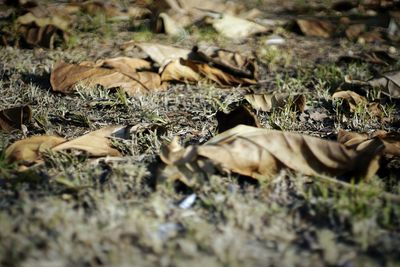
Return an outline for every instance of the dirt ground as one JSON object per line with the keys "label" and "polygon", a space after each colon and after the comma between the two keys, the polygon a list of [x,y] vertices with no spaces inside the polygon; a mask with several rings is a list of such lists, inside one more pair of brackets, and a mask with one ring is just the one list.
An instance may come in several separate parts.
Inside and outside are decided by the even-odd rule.
{"label": "dirt ground", "polygon": [[[24,131],[0,132],[0,266],[271,266],[400,266],[400,160],[395,157],[385,160],[385,166],[371,179],[354,185],[342,186],[287,170],[264,183],[233,173],[212,174],[201,184],[194,188],[173,184],[158,184],[160,147],[178,136],[182,145],[202,144],[217,134],[216,111],[230,111],[242,102],[246,93],[284,92],[305,94],[307,101],[304,113],[284,109],[271,112],[255,112],[263,127],[307,134],[334,141],[339,129],[368,133],[374,130],[399,131],[399,102],[395,100],[381,100],[387,120],[367,115],[364,109],[350,116],[331,99],[332,92],[344,82],[347,74],[353,79],[368,80],[377,74],[400,69],[400,45],[395,41],[365,42],[338,37],[325,38],[305,36],[292,27],[277,27],[271,32],[242,40],[224,38],[207,26],[192,27],[189,34],[179,38],[155,33],[126,21],[110,21],[102,17],[82,16],[73,28],[72,40],[52,49],[37,47],[29,49],[13,46],[0,46],[0,110],[20,105],[31,105],[34,120]],[[129,97],[124,93],[97,88],[89,91],[79,87],[73,95],[52,92],[49,77],[55,63],[61,60],[74,63],[120,56],[145,57],[138,49],[123,50],[120,46],[131,40],[161,43],[190,49],[195,45],[212,45],[255,56],[260,68],[259,84],[224,88],[208,82],[194,84],[174,83],[167,90]],[[4,158],[6,148],[15,141],[35,135],[54,134],[70,139],[108,125],[135,125],[141,123],[155,123],[165,126],[166,132],[147,131],[138,133],[129,140],[117,140],[113,144],[124,157],[92,159],[69,153],[47,153],[43,164],[21,173]],[[247,9],[258,8],[264,19],[294,19],[300,17],[336,18],[343,15],[329,9],[330,1],[286,1],[246,1]],[[380,65],[364,62],[340,62],[340,56],[372,50],[384,50],[397,60],[394,64]],[[284,44],[270,46],[266,42],[272,35],[279,35],[285,40]],[[9,18],[2,13],[0,25],[7,25]],[[194,198],[194,202],[184,208],[182,201]]]}

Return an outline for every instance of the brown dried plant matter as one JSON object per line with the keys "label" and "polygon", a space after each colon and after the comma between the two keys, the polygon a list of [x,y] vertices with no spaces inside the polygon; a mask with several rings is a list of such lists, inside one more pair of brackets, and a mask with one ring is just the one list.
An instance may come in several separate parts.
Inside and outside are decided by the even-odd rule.
{"label": "brown dried plant matter", "polygon": [[258,128],[242,125],[236,127],[216,136],[203,145],[199,146],[190,146],[184,149],[178,147],[175,142],[172,146],[167,146],[162,149],[161,158],[168,165],[167,169],[172,168],[180,174],[175,177],[180,177],[185,182],[191,181],[186,172],[180,170],[200,169],[204,166],[214,165],[228,171],[259,179],[269,179],[277,174],[281,169],[286,168],[311,176],[325,175],[354,177],[367,179],[373,176],[379,167],[378,162],[379,156],[384,147],[382,142],[377,139],[367,145],[364,149],[357,151],[346,147],[340,143],[300,134]]}

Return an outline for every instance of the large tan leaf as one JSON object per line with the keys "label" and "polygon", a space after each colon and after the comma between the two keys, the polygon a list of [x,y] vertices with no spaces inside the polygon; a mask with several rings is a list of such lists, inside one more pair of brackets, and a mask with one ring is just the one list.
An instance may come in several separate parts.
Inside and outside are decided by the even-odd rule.
{"label": "large tan leaf", "polygon": [[191,179],[180,170],[203,169],[207,162],[233,172],[259,179],[266,179],[275,175],[284,167],[308,175],[317,175],[325,174],[335,176],[363,177],[368,178],[374,175],[378,168],[377,161],[384,144],[379,140],[375,140],[361,151],[352,150],[339,143],[296,133],[284,132],[240,125],[213,138],[202,146],[190,146],[185,149],[180,148],[175,144],[171,147],[163,147],[161,155],[161,159],[167,164],[177,169],[184,178],[185,182]]}
{"label": "large tan leaf", "polygon": [[313,20],[309,20],[299,19],[296,21],[300,29],[304,35],[309,36],[313,36],[327,38],[331,37],[333,35],[335,28],[332,23],[331,23],[327,21]]}
{"label": "large tan leaf", "polygon": [[[120,87],[126,91],[130,95],[134,95],[138,93],[143,93],[155,90],[164,89],[164,87],[161,83],[161,78],[157,73],[149,72],[135,72],[127,73],[124,69],[124,73],[119,72],[118,70],[105,68],[84,66],[61,62],[56,65],[51,74],[50,80],[53,90],[65,93],[69,93],[73,91],[75,85],[79,83],[91,87],[89,86],[101,85],[107,89],[111,88]],[[117,68],[121,69],[121,65]]]}
{"label": "large tan leaf", "polygon": [[304,95],[299,94],[291,95],[284,93],[275,93],[271,94],[249,94],[244,97],[250,103],[253,108],[257,110],[261,110],[266,112],[270,112],[275,109],[279,108],[283,108],[287,105],[290,105],[290,108],[300,111],[300,112],[304,112],[305,107],[306,103],[306,99]]}
{"label": "large tan leaf", "polygon": [[382,141],[384,145],[384,149],[382,153],[386,155],[400,156],[400,134],[396,132],[389,133],[385,131],[379,130],[373,132],[368,134],[366,133],[362,133],[348,132],[341,129],[338,134],[337,140],[341,143],[348,147],[359,151],[363,149],[371,143],[374,139],[378,139]]}
{"label": "large tan leaf", "polygon": [[17,129],[22,130],[22,125],[30,123],[32,118],[32,111],[30,107],[31,106],[23,106],[19,107],[16,107],[3,110],[0,111],[0,130],[7,132],[11,132],[13,130]]}
{"label": "large tan leaf", "polygon": [[222,14],[216,18],[212,19],[211,23],[215,30],[225,37],[232,39],[244,39],[256,34],[265,33],[270,29],[264,26],[251,21],[230,15],[226,14]]}
{"label": "large tan leaf", "polygon": [[9,146],[6,150],[5,155],[8,161],[13,162],[19,162],[25,165],[30,165],[33,163],[39,162],[41,159],[41,154],[47,150],[52,148],[61,143],[66,142],[66,139],[60,137],[54,136],[32,136],[34,137],[27,138],[16,142]]}
{"label": "large tan leaf", "polygon": [[135,43],[137,44],[133,44],[138,47],[144,52],[155,62],[161,66],[162,66],[168,62],[168,61],[181,58],[186,59],[191,52],[191,50],[165,45],[158,44],[154,43]]}
{"label": "large tan leaf", "polygon": [[70,141],[65,142],[52,148],[53,151],[70,150],[75,150],[82,151],[86,153],[90,156],[96,157],[107,156],[119,156],[121,155],[119,151],[111,147],[111,142],[109,138],[114,133],[126,127],[122,126],[108,126],[110,127],[105,127],[77,138]]}

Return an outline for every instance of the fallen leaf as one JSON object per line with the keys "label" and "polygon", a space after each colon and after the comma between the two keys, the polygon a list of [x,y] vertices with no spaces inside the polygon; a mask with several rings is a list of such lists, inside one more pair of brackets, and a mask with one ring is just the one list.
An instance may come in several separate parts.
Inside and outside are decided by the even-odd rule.
{"label": "fallen leaf", "polygon": [[16,142],[11,145],[6,149],[5,153],[6,159],[10,162],[17,162],[20,164],[27,166],[40,162],[42,153],[54,147],[59,144],[66,142],[66,139],[60,137],[54,136],[34,136]]}
{"label": "fallen leaf", "polygon": [[310,20],[298,19],[296,22],[300,29],[303,34],[307,36],[312,36],[319,37],[328,38],[332,36],[335,30],[335,28],[333,24],[327,21],[314,20]]}
{"label": "fallen leaf", "polygon": [[263,111],[270,112],[278,108],[283,108],[288,105],[290,109],[301,111],[299,112],[304,112],[306,103],[306,99],[304,95],[300,94],[296,94],[292,95],[285,93],[274,93],[270,94],[251,94],[245,95],[245,99],[249,102],[254,109]]}
{"label": "fallen leaf", "polygon": [[244,125],[240,125],[216,136],[203,145],[199,146],[190,146],[185,149],[180,147],[176,142],[162,148],[160,158],[167,164],[166,171],[171,167],[176,172],[174,178],[183,178],[183,182],[191,182],[190,176],[191,170],[206,170],[211,165],[222,168],[226,170],[258,179],[269,179],[278,173],[281,169],[286,168],[311,176],[316,176],[325,174],[334,176],[361,177],[368,179],[375,174],[379,166],[378,162],[379,156],[383,149],[383,143],[379,140],[375,140],[361,151],[350,149],[339,143],[310,136],[287,132],[257,128]]}
{"label": "fallen leaf", "polygon": [[383,112],[382,111],[379,105],[379,103],[373,102],[368,102],[368,100],[364,97],[360,95],[353,91],[347,90],[345,91],[341,91],[335,92],[332,96],[333,99],[341,99],[343,102],[343,108],[346,112],[350,112],[353,113],[357,111],[359,107],[362,107],[368,110],[369,114],[370,114],[374,116],[381,117]]}
{"label": "fallen leaf", "polygon": [[[164,89],[166,85],[162,85],[160,76],[156,73],[150,72],[128,72],[127,67],[129,70],[129,65],[123,67],[119,65],[117,69],[112,69],[100,67],[95,67],[85,66],[60,62],[55,67],[51,73],[50,80],[53,90],[56,91],[66,93],[70,93],[74,90],[74,86],[80,83],[86,86],[92,87],[90,86],[100,85],[107,89],[119,87],[126,91],[130,95]],[[123,69],[124,73],[119,72],[119,70]]]}
{"label": "fallen leaf", "polygon": [[182,59],[180,62],[181,64],[190,68],[195,72],[200,74],[206,78],[216,83],[221,86],[226,86],[249,85],[257,83],[255,79],[243,78],[237,76],[233,74],[228,73],[218,68],[210,66],[209,64],[203,63],[198,63],[194,61],[190,60],[186,60]]}
{"label": "fallen leaf", "polygon": [[187,66],[186,66],[181,63],[182,59],[174,59],[163,66],[160,70],[161,80],[164,81],[170,81],[193,82],[197,82],[201,80],[202,76],[191,68]]}
{"label": "fallen leaf", "polygon": [[162,13],[158,16],[156,28],[156,32],[165,33],[168,35],[175,36],[183,36],[186,32],[183,27],[182,27],[166,13]]}
{"label": "fallen leaf", "polygon": [[254,84],[256,83],[257,69],[257,65],[250,59],[243,57],[239,54],[231,51],[219,49],[210,49],[207,54],[194,47],[191,53],[187,54],[187,59],[183,58],[173,60],[168,62],[160,69],[162,81],[169,81],[173,80],[191,82],[197,82],[203,79],[209,80],[214,82],[221,86],[230,86]]}
{"label": "fallen leaf", "polygon": [[356,111],[358,106],[362,105],[366,105],[368,102],[366,98],[360,95],[355,92],[348,90],[344,91],[341,91],[335,92],[332,96],[333,99],[340,99],[344,101],[345,109],[349,111],[350,112],[354,112]]}
{"label": "fallen leaf", "polygon": [[37,17],[32,13],[28,13],[19,17],[17,20],[18,28],[18,32],[22,37],[26,44],[31,47],[34,46],[40,46],[48,48],[53,48],[57,37],[58,38],[64,41],[68,41],[68,36],[67,31],[69,26],[69,22],[63,18],[56,15],[53,15],[49,17]]}
{"label": "fallen leaf", "polygon": [[369,84],[373,87],[381,89],[381,92],[386,95],[390,97],[395,99],[399,99],[400,97],[400,71],[395,71],[387,73],[381,75],[381,77],[375,78],[368,81]]}
{"label": "fallen leaf", "polygon": [[192,51],[189,55],[189,59],[203,63],[206,63],[212,66],[220,69],[226,72],[239,77],[246,78],[257,79],[258,73],[258,67],[255,61],[255,57],[244,56],[237,52],[219,48],[211,46],[204,47],[199,47],[195,46]]}
{"label": "fallen leaf", "polygon": [[340,130],[337,137],[337,141],[352,149],[359,151],[363,149],[371,143],[374,139],[378,139],[382,141],[384,145],[384,148],[382,154],[396,156],[400,156],[400,134],[396,132],[387,132],[382,130],[378,130],[371,133],[362,133],[348,132],[344,130]]}
{"label": "fallen leaf", "polygon": [[255,84],[258,68],[252,59],[242,56],[238,53],[226,50],[214,48],[209,49],[205,52],[201,51],[197,46],[190,50],[169,46],[150,43],[140,43],[135,45],[145,52],[152,60],[161,66],[160,73],[163,81],[169,81],[173,80],[182,81],[191,81],[196,82],[204,78],[215,82],[220,85],[225,86],[244,84]]}
{"label": "fallen leaf", "polygon": [[18,107],[15,107],[3,110],[0,111],[0,130],[2,130],[6,132],[10,132],[16,129],[22,130],[22,125],[31,123],[32,117],[32,111],[30,107],[31,106],[22,106]]}
{"label": "fallen leaf", "polygon": [[5,153],[6,159],[10,162],[16,162],[21,165],[28,166],[33,164],[42,162],[42,154],[49,150],[54,151],[69,150],[73,150],[87,153],[87,155],[91,157],[112,156],[120,156],[119,151],[111,147],[110,137],[125,138],[129,134],[127,131],[128,127],[122,126],[109,126],[87,134],[69,141],[63,138],[55,136],[35,136],[17,141],[8,147]]}
{"label": "fallen leaf", "polygon": [[214,29],[222,35],[227,38],[234,39],[244,39],[256,34],[266,33],[270,30],[266,27],[257,23],[244,19],[227,14],[218,14],[210,20],[212,25]]}
{"label": "fallen leaf", "polygon": [[52,148],[53,151],[70,150],[75,150],[82,151],[93,157],[110,156],[121,156],[119,151],[111,147],[111,142],[109,138],[116,132],[126,128],[125,126],[109,126],[89,133],[77,138],[70,141],[65,142],[56,146]]}
{"label": "fallen leaf", "polygon": [[164,45],[153,43],[136,43],[132,45],[139,47],[143,52],[144,52],[155,62],[160,66],[166,65],[165,64],[169,61],[182,58],[183,59],[187,59],[189,54],[191,53],[191,50]]}
{"label": "fallen leaf", "polygon": [[218,111],[216,114],[216,118],[218,122],[218,132],[220,133],[235,127],[236,126],[240,124],[246,125],[250,126],[261,127],[261,125],[258,119],[254,113],[246,107],[242,105],[227,113],[226,113],[222,111]]}

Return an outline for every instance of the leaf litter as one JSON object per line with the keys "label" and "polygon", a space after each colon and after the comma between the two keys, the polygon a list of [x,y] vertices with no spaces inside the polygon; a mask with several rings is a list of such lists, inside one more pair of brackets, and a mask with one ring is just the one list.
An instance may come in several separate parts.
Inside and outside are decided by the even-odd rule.
{"label": "leaf litter", "polygon": [[[295,230],[297,241],[317,251],[323,251],[317,262],[332,265],[339,261],[351,264],[362,258],[359,253],[348,261],[342,259],[342,248],[334,226],[313,219],[336,216],[354,228],[348,240],[361,251],[361,242],[366,242],[372,250],[381,247],[371,240],[354,239],[357,221],[346,212],[357,214],[360,210],[348,210],[336,203],[354,202],[367,210],[374,210],[378,202],[389,203],[397,199],[396,182],[381,174],[390,172],[399,155],[399,139],[394,119],[399,114],[396,110],[399,87],[396,53],[396,12],[390,12],[387,19],[380,19],[380,12],[392,6],[361,4],[337,7],[338,14],[321,7],[315,17],[267,18],[263,10],[245,8],[249,4],[220,1],[168,0],[126,3],[90,1],[49,5],[16,3],[16,31],[7,27],[1,43],[18,47],[5,49],[19,51],[19,37],[35,55],[45,55],[45,72],[51,71],[49,79],[52,90],[40,99],[32,88],[21,101],[27,105],[0,111],[0,125],[9,146],[3,149],[0,166],[8,166],[0,174],[22,178],[22,185],[32,173],[64,186],[63,201],[75,201],[96,188],[108,193],[109,187],[116,191],[101,204],[130,201],[141,195],[138,207],[146,210],[135,211],[127,229],[117,210],[107,218],[114,218],[118,227],[111,226],[110,219],[105,223],[115,235],[115,244],[131,240],[139,240],[141,249],[160,255],[169,244],[191,255],[198,255],[201,242],[187,239],[190,232],[202,233],[203,218],[196,213],[218,212],[206,215],[218,224],[219,233],[204,229],[208,236],[215,235],[215,244],[204,247],[221,263],[228,265],[244,254],[242,264],[249,264],[252,249],[260,249],[259,245],[243,245],[242,230],[252,228],[259,241],[268,242],[265,236],[280,236],[270,226],[281,227],[281,213],[266,216],[277,221],[257,223],[253,215],[274,203],[297,214],[295,205],[308,214],[298,215],[312,230]],[[69,42],[80,29],[79,20],[86,16],[95,24],[105,18],[105,24],[127,23],[115,32],[104,32],[99,39],[119,35],[118,30],[129,32],[130,40],[114,38],[113,42],[99,43],[102,48],[112,44],[105,53],[98,49],[98,39],[90,53],[70,57]],[[68,109],[82,109],[98,130],[90,131],[91,124],[73,126],[80,129],[68,129],[62,123],[56,128],[41,107],[50,103],[49,112],[65,117]],[[301,50],[310,41],[320,58],[310,55],[313,66],[296,66],[286,57],[288,52]],[[341,46],[340,57],[332,58],[336,48],[320,56],[319,45],[339,41],[362,51],[354,53]],[[334,79],[344,83],[338,88],[320,65],[338,59],[341,65]],[[210,44],[189,35],[199,32],[203,27],[212,27],[219,39]],[[353,63],[369,65],[369,79],[358,79]],[[283,36],[283,42],[268,44],[266,59],[259,53],[258,46],[263,46],[272,36]],[[249,179],[258,186],[254,192],[246,186],[237,194],[236,183]],[[162,132],[169,137],[159,135],[154,122],[168,124],[174,131]],[[265,68],[279,57],[287,62],[275,70]],[[378,208],[381,217],[397,220],[395,210],[390,207],[385,217],[381,216],[384,208]],[[146,34],[156,40],[142,42],[135,40],[135,34]],[[181,188],[164,186],[163,179],[173,183],[180,182],[187,186]],[[100,264],[110,262],[108,256],[98,254],[94,261]],[[7,89],[13,77],[5,70],[2,79]],[[86,163],[86,158],[95,159],[86,174],[80,170]],[[271,262],[281,263],[292,257],[281,255]],[[154,227],[146,221],[144,215],[157,218]],[[252,210],[251,205],[259,198],[266,202]],[[85,200],[84,208],[96,212],[90,201]],[[295,244],[285,244],[289,256]],[[294,23],[304,36],[292,32]],[[158,236],[148,232],[150,228],[159,229]],[[194,226],[184,218],[193,218],[198,223]],[[103,25],[93,25],[93,29],[108,29]],[[9,184],[9,179],[0,179],[0,185]],[[233,240],[242,240],[238,251]],[[176,205],[169,205],[165,200],[171,197]],[[218,211],[227,225],[220,225]],[[231,244],[232,251],[224,251],[225,244]],[[184,146],[179,145],[177,136],[183,137]],[[325,225],[332,229],[322,230],[316,225]],[[296,61],[301,63],[305,54],[300,54]],[[95,235],[99,245],[106,241]],[[377,43],[387,50],[374,49]],[[363,194],[370,196],[363,204]],[[234,251],[233,260],[226,255]],[[321,14],[333,15],[327,20]],[[372,48],[364,51],[362,44]],[[10,35],[18,38],[9,42]],[[16,175],[12,169],[23,171]],[[27,79],[21,76],[25,87]],[[236,222],[229,227],[231,218]],[[72,106],[62,106],[71,101]],[[2,192],[15,190],[3,188]],[[383,128],[388,131],[372,131]],[[85,158],[76,157],[83,153]]]}

